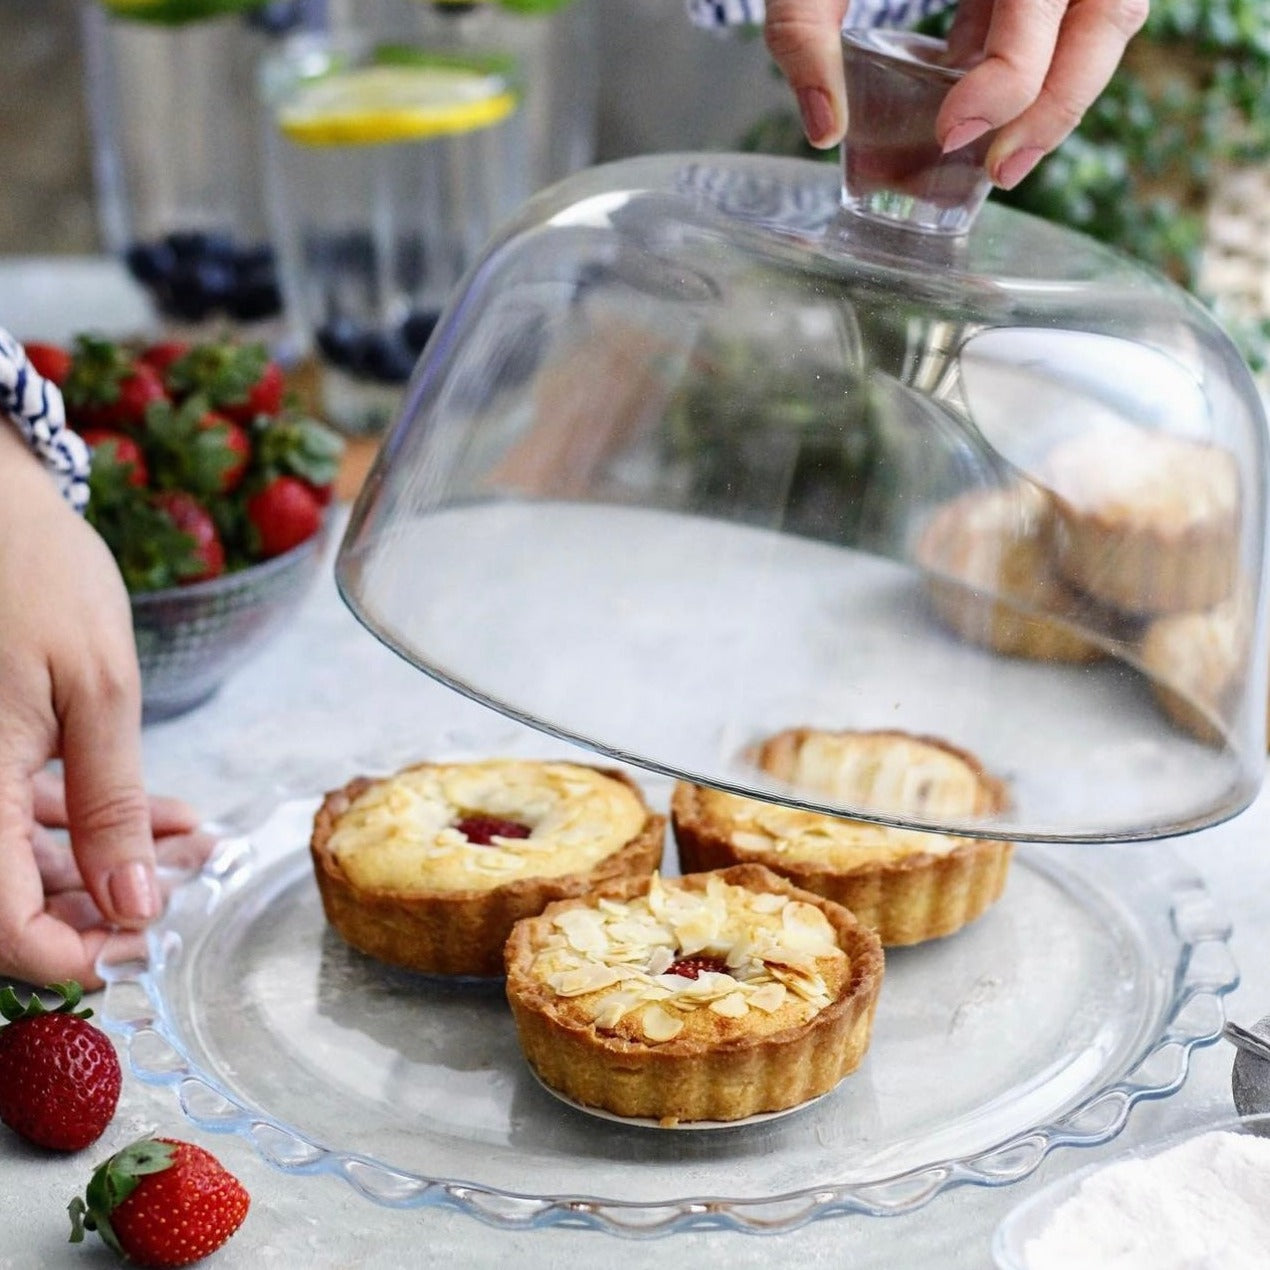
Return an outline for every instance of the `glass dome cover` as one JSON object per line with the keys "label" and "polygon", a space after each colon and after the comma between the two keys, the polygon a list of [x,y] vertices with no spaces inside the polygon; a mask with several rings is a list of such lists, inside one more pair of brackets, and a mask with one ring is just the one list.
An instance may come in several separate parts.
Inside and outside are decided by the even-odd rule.
{"label": "glass dome cover", "polygon": [[[1128,840],[1187,832],[1241,811],[1259,786],[1265,751],[1264,589],[1266,418],[1255,386],[1235,347],[1199,303],[1164,278],[1075,233],[988,203],[980,164],[989,139],[945,157],[933,140],[933,115],[956,71],[942,64],[943,46],[911,35],[846,35],[851,124],[841,168],[803,160],[716,154],[640,157],[583,172],[533,199],[488,247],[440,323],[409,386],[405,407],[358,498],[336,567],[341,594],[368,629],[430,675],[533,726],[650,769],[754,797],[911,828],[1035,840]],[[900,731],[968,753],[1009,791],[1000,805],[924,800],[911,780],[877,780],[857,767],[767,762],[770,738]]]}

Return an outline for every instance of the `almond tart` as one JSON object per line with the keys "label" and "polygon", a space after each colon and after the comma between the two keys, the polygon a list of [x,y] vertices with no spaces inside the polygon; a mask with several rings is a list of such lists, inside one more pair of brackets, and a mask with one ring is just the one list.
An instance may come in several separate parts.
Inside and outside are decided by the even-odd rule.
{"label": "almond tart", "polygon": [[[671,817],[681,868],[687,873],[749,862],[763,865],[799,886],[848,908],[888,946],[914,944],[952,934],[985,912],[1002,895],[1012,854],[1010,843],[897,828],[805,810],[680,782],[672,796]],[[792,787],[895,814],[934,819],[988,815],[1005,807],[1005,790],[971,755],[945,742],[898,731],[827,731],[792,729],[768,738],[755,753],[759,767]]]}
{"label": "almond tart", "polygon": [[1081,663],[1097,660],[1103,655],[1099,646],[1079,632],[1080,620],[1089,602],[1058,578],[1049,560],[1050,509],[1046,495],[1034,486],[1019,482],[1004,489],[972,491],[938,508],[916,542],[914,556],[926,572],[926,586],[933,611],[945,624],[965,640],[1007,655],[1028,659]]}
{"label": "almond tart", "polygon": [[1086,432],[1056,447],[1045,461],[1043,473],[1054,500],[1053,561],[1064,581],[1103,604],[1143,618],[1210,608],[1230,598],[1237,584],[1241,509],[1240,478],[1233,453],[1205,442],[1127,427]]}
{"label": "almond tart", "polygon": [[351,945],[375,959],[411,970],[442,975],[495,976],[503,974],[503,946],[516,920],[541,912],[548,903],[629,878],[645,878],[661,863],[666,819],[651,812],[637,787],[621,772],[565,762],[495,759],[468,763],[421,763],[382,779],[359,777],[327,795],[316,815],[311,840],[311,856],[327,922]]}
{"label": "almond tart", "polygon": [[883,974],[883,953],[875,935],[840,906],[799,889],[759,865],[743,865],[721,871],[672,879],[635,879],[592,896],[553,903],[539,916],[516,923],[506,948],[507,994],[525,1058],[545,1085],[577,1103],[625,1117],[655,1120],[665,1126],[694,1121],[726,1122],[793,1108],[825,1094],[860,1064],[868,1045]]}

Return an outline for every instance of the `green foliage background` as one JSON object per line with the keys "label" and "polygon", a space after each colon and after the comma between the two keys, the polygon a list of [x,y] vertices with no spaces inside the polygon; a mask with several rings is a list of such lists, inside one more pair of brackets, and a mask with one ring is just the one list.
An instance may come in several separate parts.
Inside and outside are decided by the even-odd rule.
{"label": "green foliage background", "polygon": [[[996,191],[993,198],[1088,233],[1161,269],[1190,290],[1199,292],[1206,205],[1215,172],[1221,167],[1261,162],[1270,158],[1270,0],[1156,0],[1144,29],[1135,37],[1113,79],[1067,141],[1013,191]],[[1225,323],[1256,370],[1270,364],[1270,316],[1224,312],[1220,297],[1201,296]],[[813,153],[802,140],[796,116],[791,112],[761,120],[741,144],[763,152]],[[922,28],[941,35],[952,15],[944,15]]]}

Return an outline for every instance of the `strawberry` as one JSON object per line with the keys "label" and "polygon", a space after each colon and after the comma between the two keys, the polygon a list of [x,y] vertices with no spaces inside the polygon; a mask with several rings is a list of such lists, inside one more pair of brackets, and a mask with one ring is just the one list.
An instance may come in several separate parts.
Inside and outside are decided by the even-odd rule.
{"label": "strawberry", "polygon": [[532,832],[531,828],[523,823],[492,816],[478,814],[464,817],[455,822],[454,827],[472,843],[476,845],[490,845],[495,836],[507,839],[524,839],[530,837]]}
{"label": "strawberry", "polygon": [[38,342],[25,342],[24,347],[29,362],[40,375],[60,387],[64,384],[70,372],[72,361],[71,353],[66,349],[54,344]]}
{"label": "strawberry", "polygon": [[111,462],[125,471],[127,483],[136,488],[144,488],[148,482],[148,470],[143,452],[136,440],[122,433],[102,428],[89,428],[80,433],[83,439],[93,452],[93,462]]}
{"label": "strawberry", "polygon": [[663,973],[678,976],[695,981],[701,973],[727,973],[727,962],[721,957],[706,955],[695,955],[695,956],[677,958]]}
{"label": "strawberry", "polygon": [[136,361],[121,346],[94,336],[82,335],[76,339],[71,367],[63,387],[68,419],[76,429],[95,427],[137,432],[144,424],[147,412],[156,403],[168,401],[168,394],[157,372],[148,363]]}
{"label": "strawberry", "polygon": [[138,360],[150,366],[165,381],[170,367],[189,353],[190,345],[183,341],[164,341],[145,347],[138,356]]}
{"label": "strawberry", "polygon": [[143,1267],[180,1267],[216,1252],[237,1230],[248,1213],[250,1198],[245,1188],[212,1154],[197,1145],[173,1139],[151,1138],[134,1142],[106,1160],[93,1173],[83,1198],[76,1196],[68,1206],[72,1226],[70,1242],[82,1242],[85,1230],[95,1231],[109,1248],[122,1258]]}
{"label": "strawberry", "polygon": [[243,402],[224,402],[221,407],[223,413],[238,423],[247,424],[259,416],[275,417],[282,409],[285,390],[285,378],[281,368],[270,360],[265,365],[257,381],[251,386]]}
{"label": "strawberry", "polygon": [[311,482],[306,482],[314,496],[322,507],[326,507],[332,502],[334,495],[334,481],[329,481],[319,484]]}
{"label": "strawberry", "polygon": [[198,500],[186,492],[176,490],[160,491],[154,498],[154,504],[176,528],[192,539],[192,559],[179,578],[179,583],[186,584],[202,581],[218,576],[224,572],[226,561],[224,547],[212,516]]}
{"label": "strawberry", "polygon": [[173,391],[182,396],[200,394],[217,411],[237,423],[249,424],[259,417],[273,417],[281,411],[285,392],[285,378],[279,366],[270,360],[263,345],[236,345],[232,343],[211,343],[196,346],[170,366],[166,378]]}
{"label": "strawberry", "polygon": [[34,1144],[56,1150],[77,1151],[97,1140],[115,1115],[122,1081],[120,1064],[111,1041],[97,1028],[86,1021],[93,1011],[76,1009],[83,995],[79,984],[69,981],[49,987],[62,1000],[49,1011],[34,993],[23,1006],[10,986],[0,989],[0,1011],[9,1022],[0,1029],[0,1120]]}
{"label": "strawberry", "polygon": [[323,513],[322,505],[307,482],[295,476],[282,475],[274,478],[247,499],[246,513],[259,538],[261,554],[266,558],[274,557],[294,548],[317,532],[321,525]]}
{"label": "strawberry", "polygon": [[224,464],[219,473],[216,493],[228,494],[236,490],[241,483],[252,458],[253,448],[249,435],[242,425],[217,412],[208,410],[199,417],[197,425],[200,432],[209,434],[222,454]]}

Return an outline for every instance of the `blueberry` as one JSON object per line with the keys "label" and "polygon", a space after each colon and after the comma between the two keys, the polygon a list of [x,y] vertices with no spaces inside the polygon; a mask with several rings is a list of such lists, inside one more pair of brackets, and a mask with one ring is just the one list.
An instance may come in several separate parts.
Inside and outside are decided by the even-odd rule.
{"label": "blueberry", "polygon": [[153,285],[165,280],[170,276],[176,261],[174,253],[165,242],[135,242],[128,247],[125,256],[125,262],[132,276],[143,285]]}
{"label": "blueberry", "polygon": [[273,274],[261,274],[244,280],[240,279],[226,302],[227,311],[232,318],[241,321],[257,321],[276,315],[282,310],[282,300],[279,288]]}
{"label": "blueberry", "polygon": [[268,0],[268,2],[243,14],[247,25],[270,36],[282,36],[306,24],[309,16],[308,10],[313,7],[307,0]]}
{"label": "blueberry", "polygon": [[178,264],[172,275],[168,300],[169,307],[175,316],[191,321],[199,321],[225,305],[234,289],[234,275],[232,269],[214,258]]}
{"label": "blueberry", "polygon": [[200,321],[209,316],[215,306],[203,287],[197,269],[191,265],[180,265],[174,272],[160,299],[161,307],[171,315],[183,320],[194,322]]}
{"label": "blueberry", "polygon": [[274,252],[271,244],[264,242],[237,245],[233,254],[232,264],[240,275],[266,269],[272,272],[274,268]]}
{"label": "blueberry", "polygon": [[365,336],[361,359],[362,374],[366,377],[389,383],[403,383],[408,380],[414,368],[416,357],[395,332],[372,332]]}
{"label": "blueberry", "polygon": [[363,335],[362,328],[352,320],[344,317],[334,317],[317,329],[315,336],[318,347],[325,359],[335,366],[351,371],[359,359]]}
{"label": "blueberry", "polygon": [[438,321],[439,313],[434,310],[415,310],[409,314],[402,324],[401,335],[405,344],[416,356],[422,352]]}
{"label": "blueberry", "polygon": [[205,246],[208,236],[204,231],[190,230],[178,230],[168,234],[165,240],[166,244],[178,262],[183,263],[192,262],[202,258],[205,253]]}
{"label": "blueberry", "polygon": [[398,240],[393,263],[396,284],[403,292],[410,293],[418,291],[422,286],[426,277],[426,261],[424,244],[417,238],[411,237]]}

